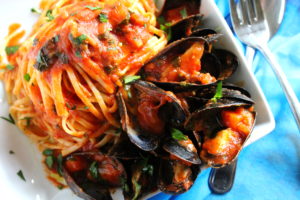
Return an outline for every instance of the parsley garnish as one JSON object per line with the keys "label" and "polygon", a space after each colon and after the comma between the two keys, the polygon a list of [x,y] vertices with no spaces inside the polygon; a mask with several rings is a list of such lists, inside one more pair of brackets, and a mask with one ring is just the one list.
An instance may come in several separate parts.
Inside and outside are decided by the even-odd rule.
{"label": "parsley garnish", "polygon": [[6,69],[11,70],[12,70],[16,67],[10,64],[8,64],[7,66],[6,64]]}
{"label": "parsley garnish", "polygon": [[83,110],[84,109],[86,110],[90,108],[88,106],[84,106]]}
{"label": "parsley garnish", "polygon": [[47,156],[45,160],[45,162],[49,169],[51,169],[53,166],[54,161],[53,156]]}
{"label": "parsley garnish", "polygon": [[107,22],[108,22],[108,16],[106,14],[102,13],[101,14],[100,12],[99,17],[100,22],[104,22],[102,23]]}
{"label": "parsley garnish", "polygon": [[135,180],[133,180],[133,184],[134,190],[135,193],[133,198],[132,199],[132,200],[136,200],[138,197],[141,191],[141,185]]}
{"label": "parsley garnish", "polygon": [[76,106],[74,104],[73,106],[68,103],[66,103],[66,106],[71,110],[75,110],[76,108]]}
{"label": "parsley garnish", "polygon": [[11,55],[17,52],[20,46],[18,45],[14,45],[16,46],[7,46],[5,49],[5,51],[7,55]]}
{"label": "parsley garnish", "polygon": [[61,190],[65,187],[63,185],[59,185],[56,187],[60,190]]}
{"label": "parsley garnish", "polygon": [[164,31],[167,35],[167,40],[169,41],[171,39],[172,35],[171,26],[172,24],[168,22],[164,24],[160,24],[160,29]]}
{"label": "parsley garnish", "polygon": [[148,164],[142,168],[142,171],[149,174],[151,177],[153,175],[153,171],[154,171],[153,165]]}
{"label": "parsley garnish", "polygon": [[8,118],[1,116],[0,117],[1,118],[7,121],[12,124],[15,124],[15,122],[11,115],[12,114],[9,114],[9,118]]}
{"label": "parsley garnish", "polygon": [[183,134],[180,130],[173,128],[172,127],[171,132],[172,138],[179,141],[183,140],[187,140],[189,138],[187,136]]}
{"label": "parsley garnish", "polygon": [[31,8],[31,12],[34,13],[41,14],[41,10],[40,12],[39,10],[35,8]]}
{"label": "parsley garnish", "polygon": [[15,152],[11,150],[10,149],[9,154],[15,154]]}
{"label": "parsley garnish", "polygon": [[25,117],[20,120],[26,120],[26,126],[29,127],[30,125],[31,119],[33,118],[29,117]]}
{"label": "parsley garnish", "polygon": [[54,155],[53,154],[53,149],[46,149],[43,151],[43,155],[48,156]]}
{"label": "parsley garnish", "polygon": [[87,8],[91,10],[101,10],[103,8],[99,7],[94,7],[87,5],[89,6],[84,6]]}
{"label": "parsley garnish", "polygon": [[24,79],[28,82],[29,82],[31,77],[30,76],[27,72],[24,76]]}
{"label": "parsley garnish", "polygon": [[57,161],[58,165],[57,167],[57,171],[60,176],[64,175],[63,174],[62,166],[63,158],[61,154],[60,153],[57,157]]}
{"label": "parsley garnish", "polygon": [[80,50],[76,50],[75,52],[75,56],[79,58],[83,58],[82,57]]}
{"label": "parsley garnish", "polygon": [[91,174],[94,179],[97,179],[99,175],[98,172],[98,165],[97,161],[95,161],[90,165],[89,170]]}
{"label": "parsley garnish", "polygon": [[47,10],[46,15],[47,19],[48,17],[47,21],[51,21],[54,20],[54,16],[52,14],[52,10]]}
{"label": "parsley garnish", "polygon": [[188,16],[187,13],[186,8],[185,8],[181,10],[180,9],[180,14],[182,18],[186,18]]}
{"label": "parsley garnish", "polygon": [[215,102],[219,99],[223,98],[222,97],[222,81],[219,81],[217,84],[216,92],[214,96],[211,100]]}
{"label": "parsley garnish", "polygon": [[17,173],[17,174],[22,180],[26,182],[26,180],[23,174],[22,170],[19,170]]}
{"label": "parsley garnish", "polygon": [[130,75],[126,76],[123,78],[124,84],[128,84],[141,78],[141,76],[137,75]]}
{"label": "parsley garnish", "polygon": [[84,34],[81,35],[75,38],[72,37],[72,41],[77,45],[79,45],[83,43],[87,38],[88,37]]}

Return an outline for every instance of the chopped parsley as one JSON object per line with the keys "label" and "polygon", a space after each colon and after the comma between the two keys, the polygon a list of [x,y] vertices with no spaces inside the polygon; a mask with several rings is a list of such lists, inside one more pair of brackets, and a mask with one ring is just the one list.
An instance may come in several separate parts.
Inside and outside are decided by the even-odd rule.
{"label": "chopped parsley", "polygon": [[11,150],[10,149],[9,154],[15,154],[15,152]]}
{"label": "chopped parsley", "polygon": [[151,177],[153,175],[153,171],[154,171],[153,165],[147,164],[142,168],[142,170],[143,172],[148,173]]}
{"label": "chopped parsley", "polygon": [[186,18],[188,16],[187,13],[186,8],[182,8],[184,9],[180,10],[180,14],[182,18]]}
{"label": "chopped parsley", "polygon": [[11,55],[17,52],[20,46],[18,45],[14,45],[16,46],[7,46],[5,49],[5,51],[7,55]]}
{"label": "chopped parsley", "polygon": [[167,35],[167,40],[169,41],[171,39],[172,35],[171,27],[171,23],[168,22],[164,24],[160,24],[160,29],[164,31]]}
{"label": "chopped parsley", "polygon": [[59,185],[56,187],[60,190],[61,190],[65,187],[63,185]]}
{"label": "chopped parsley", "polygon": [[31,12],[34,13],[41,14],[41,10],[40,12],[39,10],[35,8],[31,8]]}
{"label": "chopped parsley", "polygon": [[15,124],[15,122],[10,113],[8,118],[1,116],[0,117],[0,118],[5,120],[12,124]]}
{"label": "chopped parsley", "polygon": [[183,134],[180,130],[173,128],[172,127],[171,132],[172,138],[179,141],[183,140],[187,140],[189,138],[187,136]]}
{"label": "chopped parsley", "polygon": [[29,117],[25,117],[20,120],[26,120],[26,126],[29,127],[31,122],[31,119],[33,118]]}
{"label": "chopped parsley", "polygon": [[77,45],[83,44],[84,42],[87,38],[88,37],[84,34],[81,35],[75,38],[74,39],[72,35],[71,34],[72,41]]}
{"label": "chopped parsley", "polygon": [[98,165],[97,161],[95,161],[90,165],[89,169],[89,173],[90,172],[92,177],[95,179],[97,179],[99,177],[98,170]]}
{"label": "chopped parsley", "polygon": [[47,156],[45,160],[45,162],[49,169],[51,169],[53,166],[54,160],[53,156]]}
{"label": "chopped parsley", "polygon": [[104,22],[102,23],[107,22],[108,22],[108,16],[106,14],[102,13],[101,14],[100,12],[99,17],[100,22]]}
{"label": "chopped parsley", "polygon": [[138,197],[141,191],[141,185],[135,180],[133,180],[134,193],[134,197],[131,199],[134,200],[138,199]]}
{"label": "chopped parsley", "polygon": [[57,165],[58,163],[57,167],[57,171],[60,176],[64,175],[63,174],[63,169],[62,171],[63,167],[63,163],[61,162],[63,162],[63,158],[61,154],[58,155],[56,161],[57,159]]}
{"label": "chopped parsley", "polygon": [[10,64],[8,64],[7,66],[6,64],[6,69],[11,70],[12,70],[16,67]]}
{"label": "chopped parsley", "polygon": [[88,109],[90,108],[87,106],[86,105],[83,109],[87,110]]}
{"label": "chopped parsley", "polygon": [[66,106],[71,110],[75,110],[76,108],[76,106],[75,105],[71,105],[68,103],[66,103]]}
{"label": "chopped parsley", "polygon": [[127,76],[126,76],[123,78],[124,84],[128,84],[137,80],[141,78],[141,76],[137,75],[129,75]]}
{"label": "chopped parsley", "polygon": [[19,170],[17,173],[17,174],[22,180],[26,182],[26,180],[23,174],[22,170]]}
{"label": "chopped parsley", "polygon": [[223,98],[222,97],[222,81],[219,81],[217,84],[216,92],[212,99],[211,100],[215,102],[219,99]]}
{"label": "chopped parsley", "polygon": [[90,5],[86,6],[85,7],[91,10],[101,10],[103,8],[99,7],[88,6]]}
{"label": "chopped parsley", "polygon": [[31,77],[30,76],[27,72],[24,76],[24,79],[28,82],[29,82]]}
{"label": "chopped parsley", "polygon": [[52,156],[54,151],[52,150],[54,149],[46,149],[43,151],[43,155],[48,156]]}
{"label": "chopped parsley", "polygon": [[47,10],[46,15],[47,19],[48,17],[47,21],[51,21],[54,20],[54,16],[52,14],[52,10]]}
{"label": "chopped parsley", "polygon": [[83,58],[82,57],[80,50],[76,50],[75,52],[75,56],[79,58]]}

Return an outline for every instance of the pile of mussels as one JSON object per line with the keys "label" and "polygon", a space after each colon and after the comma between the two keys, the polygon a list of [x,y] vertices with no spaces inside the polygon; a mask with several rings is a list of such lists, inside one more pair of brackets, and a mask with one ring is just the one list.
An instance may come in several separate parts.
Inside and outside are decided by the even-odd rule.
{"label": "pile of mussels", "polygon": [[[142,79],[131,82],[118,92],[117,97],[122,128],[118,141],[99,151],[79,152],[74,153],[64,158],[63,171],[64,178],[74,193],[84,199],[111,199],[110,192],[112,188],[123,188],[124,199],[137,199],[158,189],[166,193],[179,194],[189,190],[199,173],[202,166],[221,167],[230,164],[238,155],[251,132],[255,121],[254,103],[246,89],[225,82],[239,66],[236,56],[229,51],[213,48],[213,44],[221,35],[210,29],[205,29],[201,23],[202,16],[196,13],[199,9],[201,1],[167,1],[158,14],[164,16],[171,8],[184,6],[188,14],[185,18],[172,24],[169,28],[172,36],[167,47],[142,67],[139,73]],[[200,59],[201,66],[200,75],[210,74],[210,79],[207,83],[182,77],[170,78],[167,66],[180,67],[180,58],[195,45],[203,48],[203,54]],[[67,169],[74,160],[85,163],[77,170],[71,171]]]}

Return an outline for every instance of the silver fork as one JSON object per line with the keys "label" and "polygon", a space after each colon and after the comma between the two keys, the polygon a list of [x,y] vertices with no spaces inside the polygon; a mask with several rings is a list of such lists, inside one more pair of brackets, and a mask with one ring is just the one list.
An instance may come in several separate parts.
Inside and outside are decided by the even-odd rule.
{"label": "silver fork", "polygon": [[279,81],[288,101],[299,129],[300,129],[300,105],[296,95],[288,81],[283,71],[273,55],[267,45],[270,35],[270,31],[268,25],[261,7],[260,0],[240,0],[240,6],[237,6],[237,0],[230,0],[231,19],[233,23],[233,27],[237,35],[241,41],[250,46],[259,50],[265,57],[267,59]]}

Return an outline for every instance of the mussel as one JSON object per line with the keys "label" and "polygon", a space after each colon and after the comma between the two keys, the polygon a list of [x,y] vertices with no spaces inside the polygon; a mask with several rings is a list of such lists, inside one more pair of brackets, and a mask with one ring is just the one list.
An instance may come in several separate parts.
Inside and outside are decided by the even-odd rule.
{"label": "mussel", "polygon": [[168,22],[173,23],[180,20],[192,15],[198,14],[200,11],[201,0],[183,0],[179,1],[169,0],[162,0],[164,1],[157,2],[157,8],[156,12],[157,16],[165,17],[163,18]]}
{"label": "mussel", "polygon": [[168,158],[169,159],[161,159],[160,164],[159,173],[159,177],[158,186],[160,190],[166,193],[175,194],[179,194],[185,192],[190,189],[190,188],[193,184],[199,172],[199,167],[197,166],[188,165],[185,163],[179,160],[172,160]]}
{"label": "mussel", "polygon": [[63,167],[63,175],[68,185],[73,192],[80,197],[86,200],[107,200],[112,199],[110,195],[109,188],[121,187],[123,185],[123,181],[127,176],[123,166],[116,158],[109,156],[103,154],[96,150],[89,152],[74,153],[64,158]]}
{"label": "mussel", "polygon": [[131,84],[129,92],[130,92],[131,98],[127,98],[127,103],[120,91],[117,96],[123,131],[126,132],[131,142],[144,151],[151,151],[156,149],[159,141],[159,137],[163,137],[165,134],[165,130],[166,124],[170,124],[173,126],[180,126],[185,120],[186,116],[186,112],[181,103],[171,92],[167,92],[148,82],[139,80]]}
{"label": "mussel", "polygon": [[187,38],[173,42],[143,66],[139,73],[142,75],[145,80],[154,82],[158,86],[166,90],[177,91],[186,91],[196,87],[196,88],[214,83],[218,80],[225,80],[231,76],[237,68],[238,64],[237,57],[230,52],[225,50],[215,50],[210,51],[207,41],[200,37],[189,37]]}
{"label": "mussel", "polygon": [[[222,98],[215,100],[209,99],[209,95],[214,93],[208,91],[199,93],[199,98],[207,98],[208,100],[206,104],[191,114],[185,124],[185,128],[194,131],[199,134],[203,142],[201,146],[200,157],[203,162],[207,163],[208,166],[215,167],[221,167],[231,163],[235,159],[250,135],[255,122],[255,113],[253,110],[253,106],[254,102],[249,97],[242,93],[243,89],[242,90],[222,88],[223,94]],[[209,89],[214,90],[213,87]]]}

